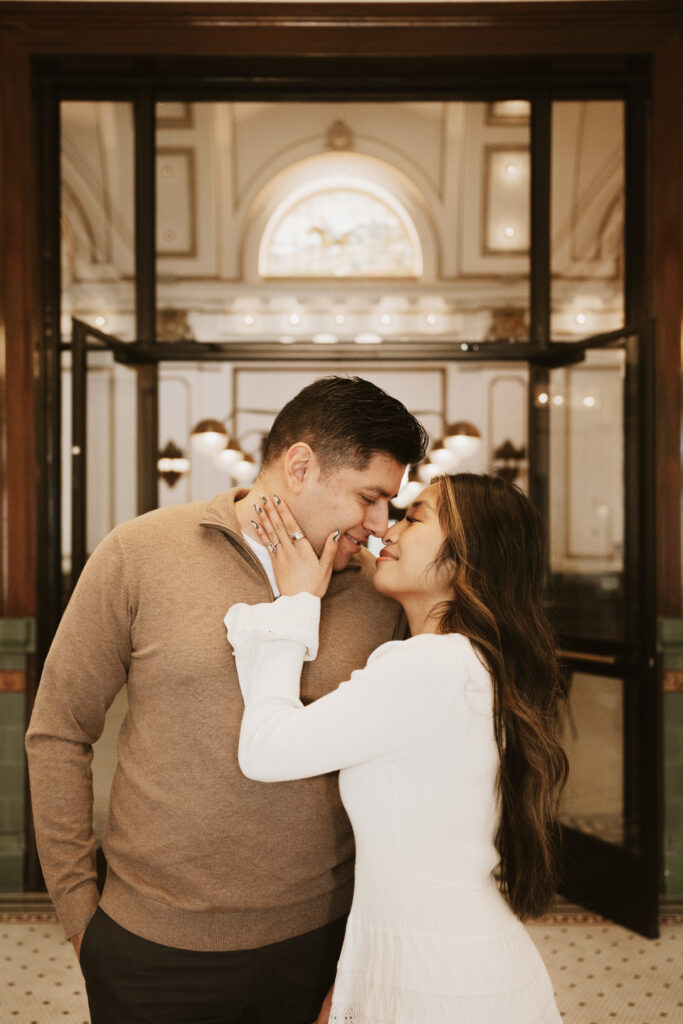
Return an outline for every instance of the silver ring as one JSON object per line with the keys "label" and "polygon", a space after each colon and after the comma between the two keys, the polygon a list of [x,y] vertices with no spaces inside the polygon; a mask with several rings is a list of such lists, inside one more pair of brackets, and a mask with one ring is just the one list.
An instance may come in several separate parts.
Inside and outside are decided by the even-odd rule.
{"label": "silver ring", "polygon": [[289,536],[292,541],[302,540],[305,536],[305,532],[303,530],[300,530]]}
{"label": "silver ring", "polygon": [[275,553],[279,542],[274,542],[276,543],[268,543],[267,546],[268,551],[272,553]]}

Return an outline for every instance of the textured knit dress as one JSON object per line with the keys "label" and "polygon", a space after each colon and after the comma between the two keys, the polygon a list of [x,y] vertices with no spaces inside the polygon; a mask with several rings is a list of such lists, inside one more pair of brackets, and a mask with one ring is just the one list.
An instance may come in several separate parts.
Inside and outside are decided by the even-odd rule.
{"label": "textured knit dress", "polygon": [[334,988],[331,1024],[561,1024],[548,974],[532,941],[499,892],[491,873],[499,860],[493,843],[498,819],[495,784],[499,759],[493,731],[491,679],[468,640],[460,635],[423,635],[382,645],[339,689],[305,707],[298,698],[302,661],[316,658],[320,600],[304,593],[265,605],[233,605],[226,618],[245,703],[239,750],[241,768],[250,778],[273,783],[340,770],[341,795],[354,829],[356,848],[355,891]]}

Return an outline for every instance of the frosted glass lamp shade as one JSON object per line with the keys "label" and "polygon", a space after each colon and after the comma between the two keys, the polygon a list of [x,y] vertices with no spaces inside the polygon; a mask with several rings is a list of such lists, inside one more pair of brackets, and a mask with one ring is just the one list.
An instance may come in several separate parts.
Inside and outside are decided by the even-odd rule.
{"label": "frosted glass lamp shade", "polygon": [[425,485],[429,485],[434,478],[444,473],[444,469],[431,462],[428,462],[418,465],[417,472],[420,479]]}
{"label": "frosted glass lamp shade", "polygon": [[230,441],[225,447],[218,451],[213,453],[212,457],[214,462],[219,468],[231,473],[234,467],[244,458],[244,454],[235,441]]}
{"label": "frosted glass lamp shade", "polygon": [[456,456],[457,461],[474,455],[481,445],[481,435],[477,428],[472,424],[466,421],[458,421],[447,426],[445,431],[444,446]]}
{"label": "frosted glass lamp shade", "polygon": [[433,449],[429,453],[429,459],[431,463],[439,468],[440,472],[448,474],[454,471],[460,459],[459,454],[447,447],[443,441],[438,441]]}
{"label": "frosted glass lamp shade", "polygon": [[228,439],[227,431],[221,421],[213,419],[205,419],[196,424],[191,433],[191,440],[193,445],[198,451],[210,454],[219,451],[225,446]]}
{"label": "frosted glass lamp shade", "polygon": [[409,480],[401,489],[392,503],[396,508],[403,509],[407,508],[417,497],[424,488],[426,484],[417,480]]}
{"label": "frosted glass lamp shade", "polygon": [[235,464],[231,469],[232,475],[237,482],[246,485],[251,485],[258,475],[259,468],[254,461],[253,457],[249,455],[245,455],[242,459]]}

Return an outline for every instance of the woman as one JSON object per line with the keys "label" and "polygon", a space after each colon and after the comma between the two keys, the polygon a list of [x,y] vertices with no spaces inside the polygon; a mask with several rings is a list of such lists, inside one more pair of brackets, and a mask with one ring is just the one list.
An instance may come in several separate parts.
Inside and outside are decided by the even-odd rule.
{"label": "woman", "polygon": [[246,704],[240,739],[239,762],[247,776],[263,781],[296,779],[340,769],[341,795],[354,829],[357,851],[355,893],[335,982],[330,1022],[342,1024],[556,1024],[560,1021],[546,969],[520,921],[543,912],[554,890],[553,845],[557,800],[568,769],[561,743],[561,685],[552,636],[542,606],[545,558],[540,518],[521,491],[496,477],[461,474],[440,478],[420,494],[403,519],[387,532],[374,579],[377,590],[400,601],[408,620],[411,638],[385,644],[339,689],[304,708],[298,698],[302,660],[315,658],[320,604],[331,570],[334,540],[330,537],[319,562],[308,543],[291,539],[299,528],[285,505],[269,503],[259,515],[270,544],[278,586],[285,596],[271,605],[235,605],[225,617]]}

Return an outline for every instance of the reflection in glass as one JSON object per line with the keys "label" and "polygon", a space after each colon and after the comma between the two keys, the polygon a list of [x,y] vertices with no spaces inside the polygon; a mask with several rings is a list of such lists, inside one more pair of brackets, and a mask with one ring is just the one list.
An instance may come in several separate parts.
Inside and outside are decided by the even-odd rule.
{"label": "reflection in glass", "polygon": [[536,403],[548,408],[550,421],[550,458],[549,513],[551,578],[553,605],[560,630],[565,634],[620,639],[624,633],[624,454],[623,387],[624,353],[618,349],[587,352],[585,363],[552,371],[549,387],[536,394]]}
{"label": "reflection in glass", "polygon": [[62,334],[66,341],[71,335],[71,317],[75,317],[124,340],[135,340],[134,139],[132,107],[131,103],[64,101],[60,107],[61,129],[61,232]]}
{"label": "reflection in glass", "polygon": [[[115,362],[109,351],[88,351],[86,391],[86,549],[88,556],[103,538],[118,524],[134,517],[137,513],[136,486],[136,386],[134,370]],[[66,579],[71,571],[71,517],[72,395],[71,352],[63,352],[62,357],[62,480],[61,487],[62,509],[62,568]]]}
{"label": "reflection in glass", "polygon": [[326,343],[405,342],[419,359],[419,341],[528,341],[529,299],[529,102],[506,101],[500,105],[476,102],[308,103],[201,102],[157,105],[157,204],[158,338],[167,341],[312,342]]}
{"label": "reflection in glass", "polygon": [[627,841],[629,812],[625,805],[627,782],[624,777],[624,688],[622,679],[575,672],[571,674],[569,694],[569,712],[564,741],[570,767],[569,778],[561,800],[560,818],[563,823],[611,843],[622,845]]}
{"label": "reflection in glass", "polygon": [[552,113],[551,252],[551,334],[554,341],[571,340],[623,327],[624,319],[624,105],[622,101],[574,101],[553,103]]}

